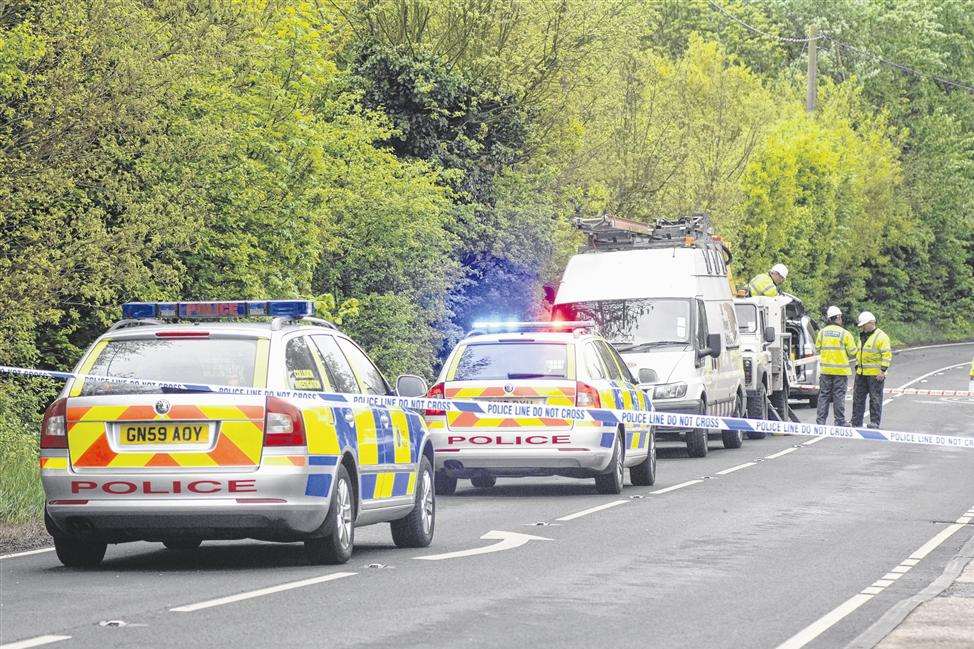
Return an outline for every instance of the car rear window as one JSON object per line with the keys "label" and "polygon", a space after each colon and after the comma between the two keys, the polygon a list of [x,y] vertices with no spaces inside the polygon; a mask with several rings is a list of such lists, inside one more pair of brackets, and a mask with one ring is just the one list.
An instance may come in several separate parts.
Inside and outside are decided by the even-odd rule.
{"label": "car rear window", "polygon": [[[241,386],[254,386],[258,340],[238,338],[208,338],[204,339],[130,339],[110,341],[97,357],[89,372],[94,375],[145,379],[171,382]],[[82,396],[109,394],[138,394],[160,392],[159,387],[154,387],[86,380],[81,391]]]}
{"label": "car rear window", "polygon": [[497,342],[493,343],[470,344],[462,352],[452,380],[461,381],[486,380],[537,379],[552,379],[567,378],[567,345],[554,343]]}

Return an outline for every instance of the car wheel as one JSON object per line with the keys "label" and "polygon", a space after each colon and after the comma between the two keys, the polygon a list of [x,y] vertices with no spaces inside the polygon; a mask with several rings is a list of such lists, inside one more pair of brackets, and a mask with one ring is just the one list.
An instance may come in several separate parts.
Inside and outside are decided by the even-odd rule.
{"label": "car wheel", "polygon": [[694,429],[686,432],[686,444],[689,457],[703,457],[707,456],[709,450],[708,437],[708,429]]}
{"label": "car wheel", "polygon": [[647,458],[641,463],[630,468],[630,479],[633,485],[640,486],[650,486],[654,484],[656,476],[657,457],[655,441],[655,431],[649,432],[649,448]]}
{"label": "car wheel", "polygon": [[604,472],[595,476],[595,483],[597,492],[601,494],[618,494],[622,492],[624,481],[624,459],[622,447],[619,433],[614,437],[613,448],[613,453],[609,465]]}
{"label": "car wheel", "polygon": [[98,566],[104,558],[107,548],[107,543],[86,541],[59,536],[54,536],[55,553],[63,565],[74,568],[92,568]]}
{"label": "car wheel", "polygon": [[[724,448],[731,449],[736,449],[741,447],[743,442],[743,432],[740,430],[722,430],[722,440]],[[738,418],[743,417],[745,407],[743,399],[739,393],[735,401],[734,412],[733,417]]]}
{"label": "car wheel", "polygon": [[[748,399],[747,408],[748,406],[748,418],[752,419],[767,420],[768,416],[767,390],[764,383],[759,383],[757,394],[752,398]],[[766,433],[762,431],[752,431],[747,433],[748,439],[762,439],[766,437]]]}
{"label": "car wheel", "polygon": [[164,539],[163,544],[168,550],[183,551],[198,549],[202,543],[202,538],[195,538],[183,537],[181,538]]}
{"label": "car wheel", "polygon": [[396,546],[402,548],[416,548],[429,546],[433,538],[435,526],[435,500],[432,468],[428,459],[423,455],[421,462],[417,482],[414,507],[410,514],[401,519],[391,522],[391,528],[393,540]]}
{"label": "car wheel", "polygon": [[471,478],[471,482],[474,487],[481,489],[485,489],[490,488],[496,485],[496,477],[488,474],[482,474]]}
{"label": "car wheel", "polygon": [[784,382],[782,389],[772,394],[771,398],[771,402],[778,414],[782,422],[789,421],[789,400],[790,390],[787,382]]}
{"label": "car wheel", "polygon": [[305,540],[304,545],[309,561],[314,564],[341,564],[347,562],[352,554],[354,542],[354,515],[355,511],[354,494],[348,472],[343,464],[339,464],[336,471],[330,506],[321,529],[325,531],[321,536]]}
{"label": "car wheel", "polygon": [[446,472],[441,470],[435,472],[434,481],[435,495],[454,495],[457,488],[458,478],[449,476]]}

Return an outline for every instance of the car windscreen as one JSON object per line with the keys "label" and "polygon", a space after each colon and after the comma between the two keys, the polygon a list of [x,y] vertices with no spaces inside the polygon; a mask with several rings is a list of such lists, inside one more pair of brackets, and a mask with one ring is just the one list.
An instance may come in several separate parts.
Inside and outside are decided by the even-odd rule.
{"label": "car windscreen", "polygon": [[[99,354],[88,373],[94,375],[145,379],[169,382],[242,386],[253,386],[257,353],[257,340],[243,338],[123,339],[110,341]],[[157,393],[161,391],[159,387],[86,380],[81,391],[82,396],[109,394],[134,394]]]}
{"label": "car windscreen", "polygon": [[563,344],[553,343],[519,342],[497,342],[469,344],[462,352],[451,380],[458,381],[533,379],[567,379],[567,347]]}
{"label": "car windscreen", "polygon": [[735,304],[735,310],[738,322],[738,331],[745,333],[756,333],[758,328],[758,317],[755,305],[749,304]]}
{"label": "car windscreen", "polygon": [[687,299],[656,298],[581,302],[558,305],[555,309],[555,317],[568,320],[593,320],[598,323],[603,336],[620,352],[643,351],[650,348],[678,344],[690,344],[692,335],[691,318],[691,301]]}

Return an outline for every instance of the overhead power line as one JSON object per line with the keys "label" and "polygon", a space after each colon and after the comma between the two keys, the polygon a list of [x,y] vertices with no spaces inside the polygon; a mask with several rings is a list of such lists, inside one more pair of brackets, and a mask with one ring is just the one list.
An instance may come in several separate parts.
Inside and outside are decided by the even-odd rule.
{"label": "overhead power line", "polygon": [[764,31],[748,23],[734,15],[712,0],[708,0],[708,4],[715,10],[757,35],[774,40],[791,43],[808,43],[820,40],[828,40],[837,46],[859,55],[870,57],[881,64],[911,75],[932,80],[944,86],[959,88],[974,94],[974,85],[960,81],[925,72],[904,64],[889,59],[883,56],[839,40],[830,34],[825,32],[804,37],[782,36]]}

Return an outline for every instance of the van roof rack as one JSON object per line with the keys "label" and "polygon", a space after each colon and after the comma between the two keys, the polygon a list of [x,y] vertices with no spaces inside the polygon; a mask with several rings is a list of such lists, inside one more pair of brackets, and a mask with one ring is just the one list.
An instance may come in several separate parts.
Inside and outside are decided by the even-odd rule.
{"label": "van roof rack", "polygon": [[587,236],[587,251],[613,251],[635,249],[658,249],[678,247],[688,247],[707,248],[719,247],[723,253],[727,264],[731,264],[732,256],[721,238],[716,235],[708,215],[704,213],[698,213],[675,219],[658,219],[652,223],[643,223],[606,214],[598,217],[588,219],[577,217],[573,219],[573,224]]}

